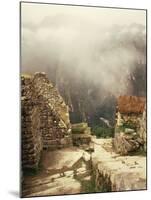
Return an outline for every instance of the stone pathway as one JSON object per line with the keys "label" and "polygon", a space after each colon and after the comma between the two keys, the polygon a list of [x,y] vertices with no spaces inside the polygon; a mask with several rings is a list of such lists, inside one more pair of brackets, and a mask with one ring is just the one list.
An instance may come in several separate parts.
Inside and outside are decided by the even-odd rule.
{"label": "stone pathway", "polygon": [[95,153],[93,153],[92,160],[94,168],[97,170],[97,175],[98,177],[96,183],[97,185],[98,183],[98,187],[103,187],[103,182],[102,184],[99,180],[106,176],[106,179],[109,179],[108,182],[110,185],[111,191],[118,191],[133,190],[137,190],[146,189],[146,157],[144,156],[139,155],[135,156],[121,156],[113,152],[112,148],[111,147],[112,142],[111,139],[99,139],[93,138]]}
{"label": "stone pathway", "polygon": [[[23,182],[23,193],[22,197],[45,196],[49,195],[53,195],[74,194],[83,193],[81,184],[83,181],[87,181],[91,182],[90,156],[89,154],[83,150],[78,148],[73,147],[54,151],[43,151],[42,156],[41,162],[42,166],[42,170],[36,175],[30,176],[25,176]],[[146,156],[121,156],[113,152],[111,139],[97,139],[93,137],[94,146],[94,150],[95,150],[92,154],[92,163],[93,169],[96,173],[95,186],[99,192],[134,190],[146,189]]]}
{"label": "stone pathway", "polygon": [[43,178],[42,181],[38,178],[40,177],[36,177],[35,181],[28,185],[25,184],[24,186],[23,195],[25,197],[42,196],[52,195],[56,195],[71,194],[80,193],[81,189],[81,185],[80,182],[76,181],[73,177],[69,175],[64,177],[59,177],[59,175],[51,176],[48,175],[47,178]]}
{"label": "stone pathway", "polygon": [[[23,197],[43,196],[52,195],[74,194],[82,193],[81,188],[81,184],[80,179],[84,179],[90,181],[90,170],[85,168],[87,167],[85,163],[89,162],[90,159],[89,154],[78,148],[69,148],[53,151],[43,151],[42,156],[41,162],[42,164],[42,171],[40,171],[37,175],[31,176],[25,176],[23,182]],[[76,176],[78,178],[75,178],[75,174]]]}

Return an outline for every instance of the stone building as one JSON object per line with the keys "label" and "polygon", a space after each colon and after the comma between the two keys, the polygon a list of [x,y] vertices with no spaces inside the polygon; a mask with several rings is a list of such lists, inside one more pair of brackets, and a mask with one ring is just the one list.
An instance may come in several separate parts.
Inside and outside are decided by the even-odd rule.
{"label": "stone building", "polygon": [[50,82],[47,78],[45,73],[36,73],[33,75],[22,75],[21,78],[21,137],[22,141],[21,146],[22,153],[21,154],[22,168],[36,168],[39,163],[41,152],[43,149],[47,149],[52,150],[72,145],[71,128],[69,117],[68,107],[65,103],[63,99],[59,94],[57,90]]}
{"label": "stone building", "polygon": [[127,154],[128,152],[132,152],[137,150],[141,148],[146,142],[146,123],[146,118],[145,118],[143,113],[145,112],[145,104],[146,100],[144,97],[128,96],[120,96],[117,101],[116,123],[115,128],[115,135],[113,140],[113,144],[115,151],[121,154]]}

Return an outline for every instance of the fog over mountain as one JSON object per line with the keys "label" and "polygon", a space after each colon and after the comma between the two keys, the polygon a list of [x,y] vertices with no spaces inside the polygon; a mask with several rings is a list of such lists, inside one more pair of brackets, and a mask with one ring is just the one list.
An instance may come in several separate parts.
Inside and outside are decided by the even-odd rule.
{"label": "fog over mountain", "polygon": [[82,120],[91,121],[95,118],[104,117],[112,119],[115,111],[115,106],[116,98],[120,95],[129,95],[146,96],[146,24],[145,11],[141,10],[130,10],[80,7],[49,5],[40,7],[35,4],[26,4],[22,6],[23,13],[22,16],[22,33],[21,37],[22,53],[22,62],[21,71],[24,73],[33,73],[37,71],[42,71],[46,72],[51,81],[54,83],[70,107],[72,121],[80,121]]}

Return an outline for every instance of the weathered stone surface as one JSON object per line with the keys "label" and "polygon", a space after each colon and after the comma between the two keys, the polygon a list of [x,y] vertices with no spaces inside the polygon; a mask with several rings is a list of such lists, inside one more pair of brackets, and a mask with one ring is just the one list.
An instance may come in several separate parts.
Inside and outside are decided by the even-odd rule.
{"label": "weathered stone surface", "polygon": [[143,113],[142,119],[140,121],[140,128],[138,132],[139,132],[140,137],[143,141],[144,142],[144,146],[143,146],[145,153],[147,149],[146,145],[147,141],[147,135],[146,120],[146,107],[145,105],[145,109]]}
{"label": "weathered stone surface", "polygon": [[40,126],[40,118],[39,109],[37,106],[33,106],[33,102],[31,100],[32,96],[31,85],[31,76],[22,76],[22,80],[21,78],[22,84],[22,95],[21,104],[22,108],[21,112],[22,116],[21,118],[22,122],[22,137],[21,135],[22,141],[22,145],[21,143],[22,151],[21,157],[22,163],[22,167],[25,168],[37,168],[40,158],[40,154],[43,147],[42,144]]}
{"label": "weathered stone surface", "polygon": [[136,134],[137,135],[130,134],[132,135],[126,135],[125,133],[121,132],[120,134],[115,136],[115,138],[113,138],[113,148],[115,151],[116,152],[122,155],[128,155],[130,152],[134,152],[140,149],[141,145],[142,147],[144,143],[143,140]]}
{"label": "weathered stone surface", "polygon": [[[42,159],[41,160],[43,168],[49,171],[50,172],[55,170],[59,172],[59,169],[61,173],[61,170],[65,172],[75,168],[75,163],[76,163],[83,157],[85,161],[85,162],[90,160],[90,157],[88,153],[83,151],[84,150],[79,149],[75,147],[66,148],[62,150],[51,151],[47,152],[48,151],[43,151],[42,155]],[[52,159],[50,161],[48,158],[48,157]]]}
{"label": "weathered stone surface", "polygon": [[[74,179],[75,178],[67,177],[59,177],[54,179],[53,177],[48,175],[47,178],[43,179],[43,182],[41,183],[39,178],[37,178],[37,182],[35,186],[35,184],[33,184],[28,188],[24,189],[23,193],[23,197],[33,197],[40,196],[57,195],[72,194],[76,194],[81,192],[81,186],[80,182]],[[45,179],[48,179],[48,181],[45,181]],[[39,180],[39,184],[38,182]]]}
{"label": "weathered stone surface", "polygon": [[125,133],[129,133],[130,134],[135,132],[135,130],[134,129],[126,128],[125,129]]}
{"label": "weathered stone surface", "polygon": [[75,146],[88,145],[90,144],[91,140],[91,130],[87,123],[79,123],[75,124],[72,124],[72,133],[73,133],[72,135],[73,143]]}
{"label": "weathered stone surface", "polygon": [[[90,177],[90,173],[91,171],[89,167],[90,158],[89,154],[75,147],[65,148],[61,150],[49,151],[43,151],[41,160],[42,170],[37,174],[33,176],[25,176],[23,181],[23,185],[22,192],[23,197],[42,196],[49,195],[74,194],[81,193],[81,184],[80,180]],[[90,182],[90,179],[86,180]]]}
{"label": "weathered stone surface", "polygon": [[45,73],[36,73],[32,76],[28,75],[21,75],[21,84],[22,94],[21,101],[22,110],[21,114],[22,126],[22,168],[37,168],[40,158],[42,149],[48,149],[53,150],[57,148],[61,148],[73,145],[72,144],[71,127],[69,117],[68,108],[65,104],[62,97],[59,94],[57,90],[53,86],[47,78]]}
{"label": "weathered stone surface", "polygon": [[[93,140],[95,144],[95,152],[92,157],[93,167],[95,169],[96,177],[96,186],[98,190],[100,189],[103,191],[120,191],[133,190],[137,190],[146,189],[146,157],[144,156],[120,156],[120,155],[113,152],[112,147],[112,143],[111,139],[93,139]],[[105,147],[106,145],[109,150],[110,151],[106,151]]]}
{"label": "weathered stone surface", "polygon": [[112,151],[112,139],[97,139],[93,137],[93,141],[95,150],[91,157],[89,153],[75,147],[65,148],[61,150],[49,151],[43,151],[41,163],[42,170],[37,174],[33,176],[25,176],[23,182],[23,188],[22,194],[24,197],[41,196],[49,195],[70,194],[84,193],[83,184],[86,180],[87,184],[91,184],[92,179],[92,175],[96,175],[94,177],[95,183],[93,192],[95,191],[99,192],[118,191],[135,190],[139,190],[146,189],[146,156],[121,156]]}

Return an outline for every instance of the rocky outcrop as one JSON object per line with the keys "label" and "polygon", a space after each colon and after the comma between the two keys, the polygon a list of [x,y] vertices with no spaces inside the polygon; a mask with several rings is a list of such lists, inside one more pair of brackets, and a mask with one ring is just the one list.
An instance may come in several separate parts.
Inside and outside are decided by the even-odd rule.
{"label": "rocky outcrop", "polygon": [[68,146],[72,145],[71,130],[68,109],[67,105],[64,103],[63,99],[47,78],[45,73],[37,73],[32,76],[26,75],[22,75],[21,79],[22,93],[21,102],[22,100],[22,114],[21,112],[22,118],[22,164],[23,168],[30,168],[37,167],[40,159],[40,154],[42,149],[49,149],[51,150]]}

